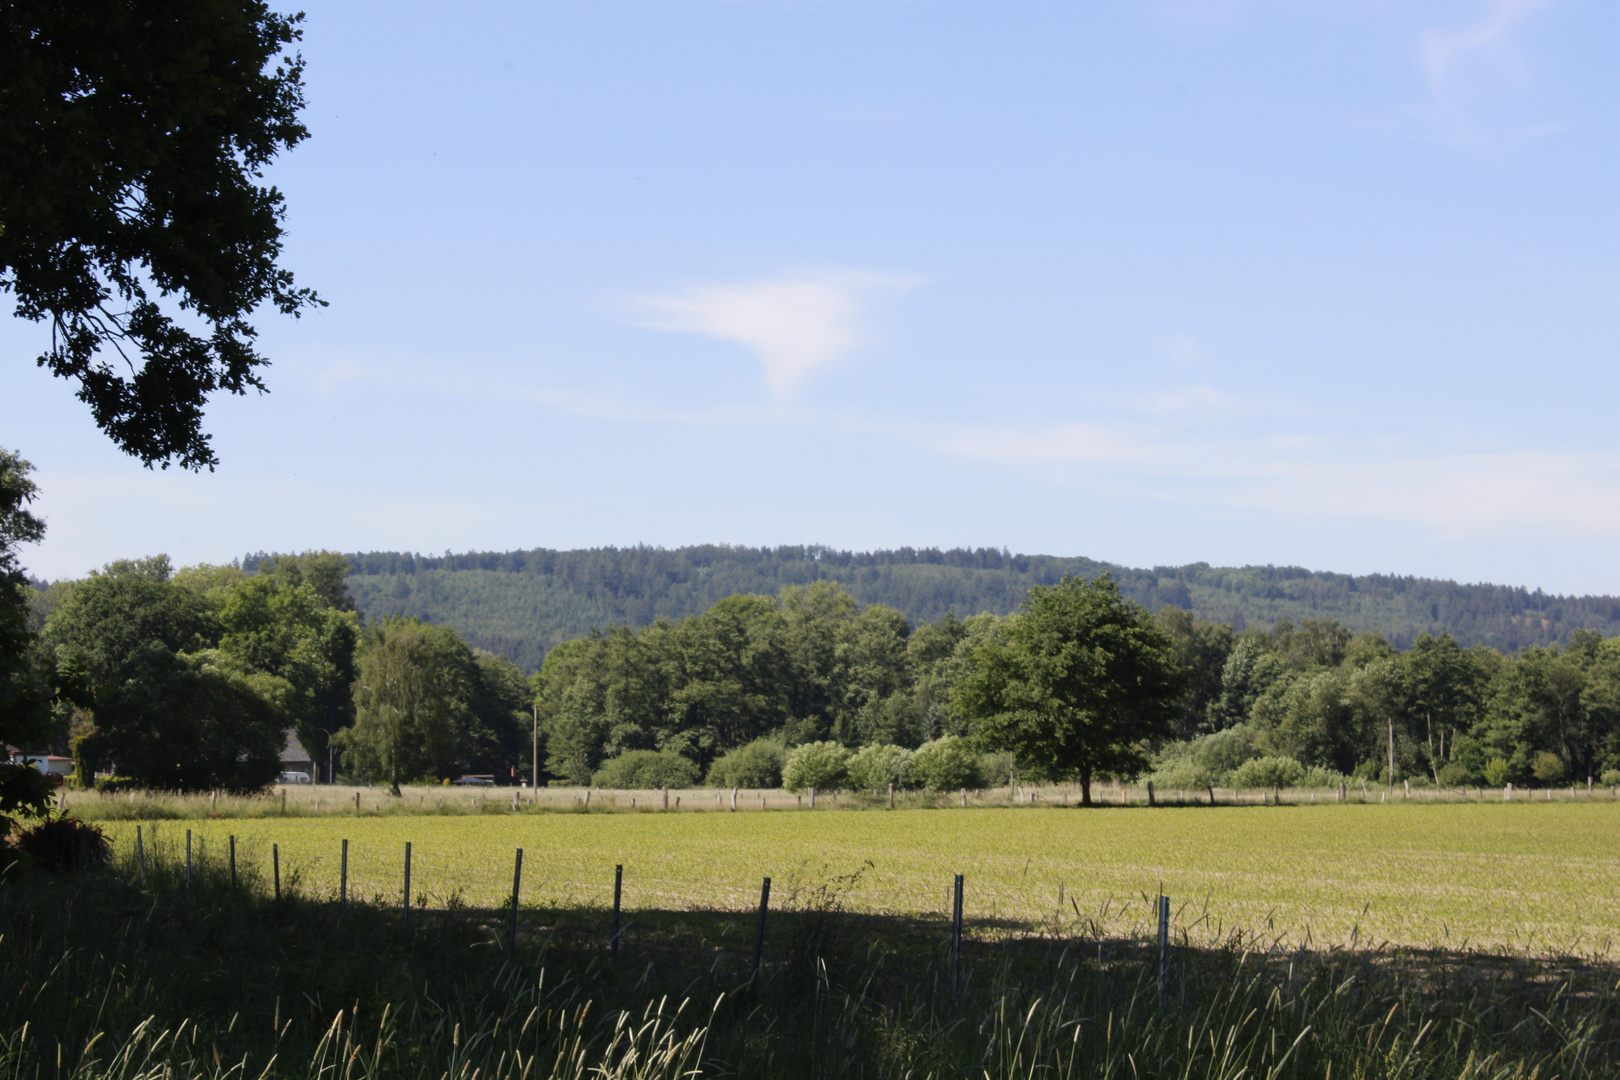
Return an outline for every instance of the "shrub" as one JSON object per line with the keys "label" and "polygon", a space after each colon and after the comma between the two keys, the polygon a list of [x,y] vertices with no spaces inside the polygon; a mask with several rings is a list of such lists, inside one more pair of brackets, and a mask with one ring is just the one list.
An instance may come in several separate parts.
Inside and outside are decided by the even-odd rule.
{"label": "shrub", "polygon": [[1620,786],[1620,769],[1609,769],[1602,773],[1600,780],[1603,785],[1613,787]]}
{"label": "shrub", "polygon": [[1486,784],[1492,787],[1501,787],[1505,785],[1510,774],[1510,769],[1506,760],[1500,757],[1494,757],[1487,762],[1483,771]]}
{"label": "shrub", "polygon": [[1451,761],[1440,767],[1438,771],[1439,782],[1442,786],[1453,787],[1459,787],[1464,785],[1472,779],[1471,770],[1461,762]]}
{"label": "shrub", "polygon": [[1177,759],[1165,763],[1150,775],[1149,779],[1158,791],[1177,790],[1196,790],[1213,786],[1216,778],[1209,770],[1196,762],[1184,759]]}
{"label": "shrub", "polygon": [[1009,781],[1015,770],[1016,756],[1010,752],[1001,751],[982,754],[979,759],[979,774],[983,786],[996,786]]}
{"label": "shrub", "polygon": [[765,739],[759,739],[728,752],[715,761],[708,772],[707,785],[716,788],[776,788],[781,786],[782,770],[787,754],[778,743]]}
{"label": "shrub", "polygon": [[891,782],[898,788],[909,786],[912,751],[893,745],[872,745],[863,748],[851,757],[848,764],[849,781],[851,789],[884,791]]}
{"label": "shrub", "polygon": [[1566,771],[1563,759],[1554,753],[1545,751],[1535,755],[1532,764],[1532,773],[1539,782],[1546,785],[1556,785],[1565,779]]}
{"label": "shrub", "polygon": [[1347,781],[1348,777],[1329,767],[1321,766],[1312,766],[1305,769],[1302,777],[1292,786],[1308,788],[1326,788],[1335,789],[1342,783]]}
{"label": "shrub", "polygon": [[16,846],[39,864],[51,870],[73,870],[80,866],[105,861],[111,850],[103,832],[98,826],[82,822],[70,816],[57,816],[23,830],[16,837]]}
{"label": "shrub", "polygon": [[840,743],[829,741],[806,743],[791,752],[782,770],[783,785],[787,790],[797,792],[813,787],[820,791],[837,790],[847,785],[849,753]]}
{"label": "shrub", "polygon": [[623,789],[687,788],[695,786],[700,778],[697,766],[688,759],[674,752],[638,750],[626,752],[606,762],[593,778],[594,785],[602,788]]}
{"label": "shrub", "polygon": [[910,762],[912,784],[929,791],[950,791],[966,788],[978,789],[985,785],[979,770],[978,757],[967,740],[953,736],[945,736],[925,744],[913,753]]}
{"label": "shrub", "polygon": [[1256,758],[1239,766],[1229,777],[1228,785],[1236,788],[1295,787],[1306,775],[1304,767],[1294,758],[1282,756]]}

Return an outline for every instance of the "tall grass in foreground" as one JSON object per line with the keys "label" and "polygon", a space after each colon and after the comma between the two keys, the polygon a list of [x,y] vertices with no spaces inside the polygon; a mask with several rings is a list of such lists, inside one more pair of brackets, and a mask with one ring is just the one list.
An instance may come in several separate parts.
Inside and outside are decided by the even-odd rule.
{"label": "tall grass in foreground", "polygon": [[173,841],[148,846],[144,880],[127,847],[113,867],[67,876],[14,870],[0,885],[0,1080],[169,1080],[294,1077],[310,1080],[544,1080],[548,1078],[808,1077],[1245,1078],[1576,1078],[1620,1076],[1620,975],[1613,966],[1455,953],[1259,951],[1234,936],[1176,948],[1161,995],[1157,951],[1146,939],[1054,936],[1023,927],[977,926],[957,993],[942,923],[843,912],[836,881],[784,890],[788,910],[772,913],[761,980],[748,985],[752,918],[730,911],[637,912],[613,963],[597,912],[524,911],[518,941],[506,941],[507,913],[456,907],[415,911],[407,929],[396,910],[311,896],[289,875],[276,902],[263,859],[241,860],[234,889],[222,851],[195,860],[188,889],[181,850]]}

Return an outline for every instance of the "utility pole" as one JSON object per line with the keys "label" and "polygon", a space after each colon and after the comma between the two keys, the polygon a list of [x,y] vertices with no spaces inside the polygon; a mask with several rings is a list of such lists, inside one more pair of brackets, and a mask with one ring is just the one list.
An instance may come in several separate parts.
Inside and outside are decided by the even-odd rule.
{"label": "utility pole", "polygon": [[533,706],[532,751],[532,767],[531,780],[532,786],[537,792],[538,786],[538,706],[536,702]]}

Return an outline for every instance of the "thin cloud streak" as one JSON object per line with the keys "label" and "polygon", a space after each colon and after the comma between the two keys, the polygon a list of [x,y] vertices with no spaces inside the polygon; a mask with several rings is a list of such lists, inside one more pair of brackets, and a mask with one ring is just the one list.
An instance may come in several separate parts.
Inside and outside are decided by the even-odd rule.
{"label": "thin cloud streak", "polygon": [[1417,49],[1431,99],[1426,112],[1435,135],[1444,142],[1478,149],[1515,142],[1560,130],[1563,124],[1543,123],[1512,129],[1492,129],[1470,105],[1471,91],[1477,91],[1495,72],[1497,79],[1521,80],[1528,65],[1514,45],[1512,36],[1532,14],[1549,5],[1546,0],[1492,0],[1482,18],[1469,25],[1455,29],[1427,28],[1420,35]]}
{"label": "thin cloud streak", "polygon": [[772,279],[737,285],[700,286],[674,296],[641,298],[635,306],[653,316],[645,325],[655,329],[701,335],[742,346],[754,353],[762,364],[768,386],[778,399],[790,398],[813,373],[842,358],[867,341],[862,318],[867,301],[875,291],[911,287],[918,279],[856,271],[846,271]]}
{"label": "thin cloud streak", "polygon": [[913,445],[955,458],[1011,467],[1086,486],[1125,487],[1150,498],[1266,510],[1282,516],[1355,520],[1405,521],[1452,536],[1505,529],[1561,527],[1620,537],[1620,455],[1535,452],[1462,454],[1383,460],[1345,460],[1341,451],[1321,439],[1285,434],[1264,440],[1182,440],[1157,432],[1085,423],[1052,426],[966,429],[908,428],[902,436]]}

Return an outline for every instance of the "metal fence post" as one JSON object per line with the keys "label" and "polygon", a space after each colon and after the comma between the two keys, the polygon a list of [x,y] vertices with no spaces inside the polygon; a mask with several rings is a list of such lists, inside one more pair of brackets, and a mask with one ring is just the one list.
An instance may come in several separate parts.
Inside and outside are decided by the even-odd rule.
{"label": "metal fence post", "polygon": [[614,961],[618,960],[620,941],[621,919],[621,905],[623,866],[620,864],[615,866],[615,875],[612,924],[610,942],[611,956]]}
{"label": "metal fence post", "polygon": [[1161,1007],[1167,993],[1170,898],[1161,893],[1158,900],[1158,935],[1159,957],[1158,988]]}
{"label": "metal fence post", "polygon": [[765,877],[763,881],[757,921],[756,938],[751,968],[750,987],[757,980],[762,960],[762,954],[771,881],[770,877]]}
{"label": "metal fence post", "polygon": [[515,956],[515,947],[518,925],[518,915],[523,849],[516,849],[511,907],[511,921],[508,948],[509,957]]}
{"label": "metal fence post", "polygon": [[952,978],[952,997],[956,997],[961,991],[962,986],[961,969],[961,960],[963,925],[964,887],[964,874],[955,874],[954,881],[953,916],[951,946]]}
{"label": "metal fence post", "polygon": [[404,856],[404,892],[403,897],[402,920],[403,925],[409,927],[409,917],[411,908],[410,895],[410,885],[412,846],[411,842],[406,842]]}

